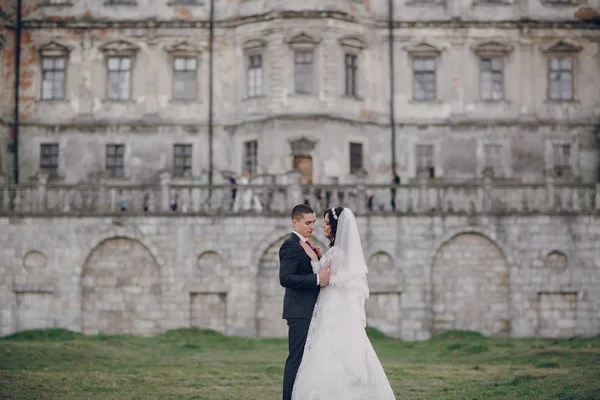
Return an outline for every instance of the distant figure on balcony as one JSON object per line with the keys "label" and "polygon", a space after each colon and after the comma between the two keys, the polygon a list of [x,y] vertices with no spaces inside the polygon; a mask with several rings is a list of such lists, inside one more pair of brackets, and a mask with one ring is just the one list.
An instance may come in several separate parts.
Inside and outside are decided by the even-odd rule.
{"label": "distant figure on balcony", "polygon": [[[391,190],[391,206],[393,211],[397,210],[396,209],[396,189],[394,186]],[[400,177],[394,172],[392,183],[395,186],[400,185],[401,181],[400,182]]]}
{"label": "distant figure on balcony", "polygon": [[237,192],[235,198],[233,210],[235,212],[246,211],[250,211],[261,212],[263,208],[261,203],[257,196],[253,192],[252,188],[241,188],[241,186],[248,185],[250,184],[250,174],[246,171],[240,179],[239,179],[237,184],[240,192],[238,197]]}
{"label": "distant figure on balcony", "polygon": [[120,201],[119,199],[120,204],[120,208],[122,212],[125,212],[127,209],[127,199],[125,195],[122,190],[119,191],[120,197]]}

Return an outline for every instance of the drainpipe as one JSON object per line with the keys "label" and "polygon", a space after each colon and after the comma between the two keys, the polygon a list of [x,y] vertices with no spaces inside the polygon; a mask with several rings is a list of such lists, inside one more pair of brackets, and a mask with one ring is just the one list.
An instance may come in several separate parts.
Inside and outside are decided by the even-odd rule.
{"label": "drainpipe", "polygon": [[394,66],[394,44],[393,19],[394,13],[393,4],[393,0],[388,0],[388,20],[389,42],[389,58],[390,102],[390,123],[391,129],[392,171],[394,175],[396,172],[396,137],[395,114],[395,92],[394,77],[395,73]]}
{"label": "drainpipe", "polygon": [[21,32],[22,26],[21,18],[22,0],[17,0],[16,26],[15,33],[15,77],[14,100],[13,142],[12,144],[13,158],[13,177],[15,185],[19,183],[19,99],[20,95],[19,91],[20,85],[20,70],[21,48]]}
{"label": "drainpipe", "polygon": [[214,25],[214,0],[211,0],[210,5],[209,39],[209,89],[208,112],[208,122],[209,144],[209,174],[208,181],[209,185],[213,185],[213,112],[213,69]]}

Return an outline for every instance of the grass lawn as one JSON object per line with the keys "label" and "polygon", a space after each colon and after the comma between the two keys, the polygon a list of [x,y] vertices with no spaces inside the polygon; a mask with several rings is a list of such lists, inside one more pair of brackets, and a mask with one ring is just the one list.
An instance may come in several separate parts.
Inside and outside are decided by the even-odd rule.
{"label": "grass lawn", "polygon": [[[128,336],[87,336],[72,332],[54,329],[22,332],[0,339],[0,399],[49,399],[72,400],[97,399],[188,399],[227,400],[280,399],[283,366],[287,351],[287,341],[279,339],[258,340],[236,337],[227,337],[213,332],[190,329],[171,331],[157,337],[147,338]],[[600,338],[567,340],[513,339],[489,339],[470,332],[451,332],[424,342],[402,342],[384,337],[381,333],[369,328],[369,334],[386,371],[398,399],[600,399]]]}

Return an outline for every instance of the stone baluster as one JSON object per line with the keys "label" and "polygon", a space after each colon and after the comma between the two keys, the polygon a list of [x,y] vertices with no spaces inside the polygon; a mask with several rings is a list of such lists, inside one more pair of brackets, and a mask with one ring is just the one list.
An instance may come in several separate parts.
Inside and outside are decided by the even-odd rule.
{"label": "stone baluster", "polygon": [[554,181],[553,179],[550,171],[547,171],[545,179],[546,193],[546,207],[547,211],[553,211],[555,208],[555,190]]}
{"label": "stone baluster", "polygon": [[286,198],[287,208],[292,209],[295,205],[299,204],[304,203],[302,187],[300,183],[300,179],[302,178],[303,174],[300,170],[292,170],[287,173],[287,178],[288,184]]}
{"label": "stone baluster", "polygon": [[419,174],[418,178],[419,180],[419,203],[415,210],[426,212],[429,208],[428,189],[428,175],[424,172]]}
{"label": "stone baluster", "polygon": [[40,213],[46,211],[46,187],[48,178],[48,174],[42,170],[37,173],[37,180],[38,184],[37,191],[37,203],[35,209],[36,212]]}
{"label": "stone baluster", "polygon": [[101,177],[99,183],[99,191],[97,209],[97,213],[101,214],[105,213],[107,210],[108,194],[106,180],[104,177]]}
{"label": "stone baluster", "polygon": [[170,205],[170,190],[171,174],[168,172],[163,172],[158,176],[160,177],[161,193],[161,211],[166,213],[169,209]]}

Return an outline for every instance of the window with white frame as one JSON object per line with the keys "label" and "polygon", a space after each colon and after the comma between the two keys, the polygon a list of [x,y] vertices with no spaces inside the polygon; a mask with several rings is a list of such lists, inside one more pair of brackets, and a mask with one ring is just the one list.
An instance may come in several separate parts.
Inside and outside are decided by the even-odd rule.
{"label": "window with white frame", "polygon": [[133,66],[135,55],[139,48],[130,43],[123,40],[109,42],[101,48],[105,55],[107,71],[106,78],[106,96],[109,101],[123,101],[130,100],[132,96],[132,86]]}
{"label": "window with white frame", "polygon": [[479,58],[479,64],[480,74],[479,85],[480,99],[484,101],[500,101],[505,99],[505,68],[508,55],[512,52],[513,48],[512,44],[494,41],[485,41],[475,45],[472,49]]}
{"label": "window with white frame", "polygon": [[312,94],[313,78],[313,51],[304,51],[296,51],[294,55],[294,67],[295,89],[296,94]]}
{"label": "window with white frame", "polygon": [[173,60],[173,91],[172,95],[174,100],[191,101],[196,100],[197,94],[197,57],[175,57]]}
{"label": "window with white frame", "polygon": [[547,96],[550,101],[570,101],[575,100],[576,94],[576,82],[577,74],[574,72],[577,65],[577,54],[582,50],[582,46],[577,45],[561,40],[553,44],[542,46],[542,49],[546,55],[548,72],[547,78],[548,82],[547,91]]}
{"label": "window with white frame", "polygon": [[573,57],[570,55],[559,55],[555,56],[550,56],[548,62],[548,95],[550,100],[573,100]]}
{"label": "window with white frame", "polygon": [[555,177],[571,177],[571,144],[553,144],[553,164],[554,173]]}
{"label": "window with white frame", "polygon": [[39,50],[41,59],[42,76],[40,100],[65,100],[66,96],[66,72],[70,49],[53,41],[40,46]]}
{"label": "window with white frame", "polygon": [[418,101],[430,101],[436,99],[436,59],[433,57],[413,57],[413,100]]}
{"label": "window with white frame", "polygon": [[247,172],[251,175],[255,175],[257,173],[258,159],[258,140],[252,140],[244,142],[243,172]]}
{"label": "window with white frame", "polygon": [[263,63],[262,54],[254,54],[248,56],[247,83],[248,97],[258,97],[263,95]]}
{"label": "window with white frame", "polygon": [[489,100],[498,101],[504,99],[504,59],[500,57],[486,57],[484,58],[480,58],[480,96],[482,100]]}
{"label": "window with white frame", "polygon": [[420,144],[415,146],[415,151],[416,171],[418,176],[426,176],[430,178],[435,178],[434,149],[434,145],[428,144]]}
{"label": "window with white frame", "polygon": [[132,62],[132,58],[128,56],[112,56],[107,58],[107,99],[117,101],[129,100],[131,96]]}
{"label": "window with white frame", "polygon": [[42,59],[42,87],[41,100],[63,100],[65,96],[66,57],[60,56],[44,56]]}
{"label": "window with white frame", "polygon": [[49,144],[40,144],[40,170],[46,172],[49,177],[58,177],[59,155],[59,144],[55,143]]}

